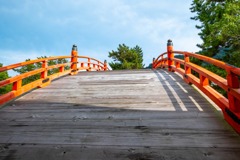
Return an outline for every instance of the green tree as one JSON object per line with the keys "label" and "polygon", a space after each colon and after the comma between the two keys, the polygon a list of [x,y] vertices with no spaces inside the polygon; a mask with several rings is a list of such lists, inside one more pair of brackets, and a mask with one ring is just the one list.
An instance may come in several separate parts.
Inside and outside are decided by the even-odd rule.
{"label": "green tree", "polygon": [[143,52],[141,48],[138,45],[132,48],[129,47],[124,44],[119,44],[119,46],[117,49],[117,51],[113,51],[109,52],[109,56],[108,57],[112,58],[114,62],[110,62],[109,64],[113,70],[130,69],[140,69],[144,67],[143,62]]}
{"label": "green tree", "polygon": [[[19,68],[17,69],[12,69],[15,71],[19,73],[20,74],[21,74],[32,71],[38,69],[42,67],[42,65],[39,61],[39,63],[30,64]],[[37,80],[40,79],[41,74],[39,72],[38,74],[31,76],[28,77],[24,79],[23,80],[22,84],[25,85],[32,82]],[[65,59],[59,59],[57,60],[52,60],[48,61],[48,66],[52,66],[53,65],[66,63],[69,61]],[[59,68],[53,68],[55,69],[48,70],[48,75],[53,75],[51,74],[57,73],[59,72]],[[36,58],[39,59],[48,58],[45,56],[43,56],[41,57]],[[65,70],[71,69],[70,68],[69,66],[65,66]],[[25,60],[28,61],[30,61],[30,59]]]}
{"label": "green tree", "polygon": [[235,58],[240,56],[240,26],[239,28],[240,20],[240,1],[238,0],[193,0],[191,9],[190,7],[191,12],[196,13],[196,16],[190,18],[199,21],[201,25],[196,25],[196,28],[200,30],[199,35],[204,43],[196,45],[202,49],[201,54],[211,57],[216,56],[219,52],[220,47],[230,48],[230,50],[223,56],[221,60],[223,60],[233,65],[240,67],[239,58]]}
{"label": "green tree", "polygon": [[[7,85],[3,87],[0,88],[0,94],[4,94],[7,93],[12,90],[12,85],[10,84],[8,85]],[[7,71],[3,71],[5,72],[0,72],[0,81],[5,80],[9,78],[10,78]],[[4,64],[0,63],[0,67],[4,66],[2,65]]]}
{"label": "green tree", "polygon": [[[200,54],[218,59],[226,62],[232,65],[240,67],[240,26],[239,28],[240,20],[240,0],[193,0],[190,10],[197,15],[190,18],[201,23],[195,27],[200,30],[199,35],[204,43],[196,45],[201,48]],[[226,71],[215,66],[195,59],[195,61],[193,58],[193,62],[203,66],[205,68],[225,78],[227,74]],[[212,87],[225,96],[227,96],[226,92],[218,86],[211,83]]]}

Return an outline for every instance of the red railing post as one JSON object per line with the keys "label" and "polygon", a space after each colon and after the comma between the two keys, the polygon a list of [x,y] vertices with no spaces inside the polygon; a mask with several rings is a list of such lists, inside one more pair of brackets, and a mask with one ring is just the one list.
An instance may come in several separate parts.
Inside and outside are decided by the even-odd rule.
{"label": "red railing post", "polygon": [[12,89],[13,91],[17,91],[21,89],[22,85],[22,80],[23,79],[19,80],[13,83]]}
{"label": "red railing post", "polygon": [[168,64],[166,64],[167,62],[168,61],[164,60],[164,55],[162,55],[160,59],[161,59],[161,63],[159,64],[161,64],[161,68],[166,68],[164,67]]}
{"label": "red railing post", "polygon": [[[190,61],[189,54],[188,56],[185,52],[184,54],[184,63],[185,61],[184,66],[185,73],[184,76],[184,81],[189,84],[191,84],[188,79],[188,74],[192,74],[190,73],[192,72],[190,67],[187,65]],[[201,82],[201,79],[200,80]],[[204,80],[205,82],[205,79]]]}
{"label": "red railing post", "polygon": [[210,85],[209,84],[209,79],[202,75],[200,75],[200,84],[202,87]]}
{"label": "red railing post", "polygon": [[41,72],[41,77],[42,79],[46,79],[48,75],[48,70],[47,69],[48,65],[48,61],[46,60],[45,59],[42,63],[42,67],[44,70],[45,71]]}
{"label": "red railing post", "polygon": [[229,107],[231,111],[236,113],[239,112],[240,112],[240,100],[233,96],[230,92],[231,89],[238,89],[240,88],[239,83],[239,81],[238,76],[230,71],[228,71],[227,79],[228,87],[229,87],[228,92]]}
{"label": "red railing post", "polygon": [[98,67],[97,71],[100,71],[100,61],[98,61]]}
{"label": "red railing post", "polygon": [[87,71],[91,71],[91,60],[92,59],[88,58],[88,67]]}
{"label": "red railing post", "polygon": [[42,82],[42,84],[37,87],[42,88],[48,86],[51,82],[51,81],[48,77],[48,68],[47,70],[48,66],[48,60],[44,60],[43,62],[42,60],[42,67],[44,70],[45,71],[41,72],[41,79],[43,79]]}
{"label": "red railing post", "polygon": [[155,69],[155,58],[153,58],[152,65],[152,69]]}
{"label": "red railing post", "polygon": [[184,59],[185,65],[184,69],[185,67],[185,74],[188,75],[186,74],[191,74],[191,68],[187,66],[187,63],[190,62],[190,59],[188,55],[186,54],[184,54]]}
{"label": "red railing post", "polygon": [[108,61],[104,60],[104,71],[108,70],[107,69],[107,62]]}
{"label": "red railing post", "polygon": [[168,62],[168,70],[170,71],[174,71],[172,70],[173,60],[172,59],[174,58],[173,49],[173,45],[172,40],[169,39],[167,44],[167,48]]}
{"label": "red railing post", "polygon": [[65,67],[63,66],[62,65],[59,69],[59,73],[60,71],[61,73],[65,71]]}
{"label": "red railing post", "polygon": [[72,69],[71,74],[72,75],[74,75],[78,73],[77,65],[78,63],[78,55],[77,46],[75,45],[73,45],[71,54],[72,58],[71,56],[71,64],[72,62],[71,67],[71,71]]}

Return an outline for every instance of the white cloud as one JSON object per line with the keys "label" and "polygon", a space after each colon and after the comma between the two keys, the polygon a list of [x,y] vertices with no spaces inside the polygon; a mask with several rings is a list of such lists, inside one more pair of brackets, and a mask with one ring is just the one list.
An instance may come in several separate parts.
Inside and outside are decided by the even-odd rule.
{"label": "white cloud", "polygon": [[[27,45],[28,40],[32,45],[29,51],[26,46],[20,49],[26,48],[26,52],[21,51],[17,52],[15,50],[11,51],[5,48],[1,48],[0,59],[7,62],[16,62],[23,61],[28,58],[35,58],[46,54],[55,50],[60,51],[60,54],[70,50],[69,44],[77,43],[85,54],[101,60],[107,59],[108,51],[115,50],[119,43],[125,43],[128,45],[140,45],[143,49],[145,53],[144,57],[146,66],[151,62],[153,56],[165,51],[166,47],[166,43],[169,38],[173,39],[174,47],[180,50],[197,51],[196,44],[200,42],[194,24],[190,19],[191,14],[189,10],[191,1],[187,0],[180,1],[172,0],[119,0],[80,0],[82,1],[70,0],[66,1],[62,0],[44,0],[40,1],[24,0],[17,4],[13,3],[12,6],[5,7],[1,5],[0,9],[0,13],[3,12],[8,15],[21,19],[21,23],[25,23],[22,28],[24,29],[25,25],[30,25],[29,29],[35,29],[34,35],[39,39],[34,40],[33,36],[29,36],[26,31],[25,42],[21,41],[21,43],[13,37],[10,37],[13,42],[22,46]],[[3,54],[9,54],[13,56],[13,60],[7,60],[9,56],[2,57]],[[32,52],[31,50],[45,50],[47,52]],[[15,52],[16,54],[11,54]]]}

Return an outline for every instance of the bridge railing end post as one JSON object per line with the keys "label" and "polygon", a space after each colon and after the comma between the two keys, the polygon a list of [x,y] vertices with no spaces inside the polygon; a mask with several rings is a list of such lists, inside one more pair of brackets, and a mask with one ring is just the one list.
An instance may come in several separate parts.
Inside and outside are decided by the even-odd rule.
{"label": "bridge railing end post", "polygon": [[71,57],[71,73],[69,74],[74,75],[78,73],[77,65],[78,63],[78,52],[77,45],[74,44],[72,48]]}
{"label": "bridge railing end post", "polygon": [[173,60],[172,59],[174,58],[173,47],[173,43],[171,39],[169,39],[167,43],[167,51],[168,61],[167,59],[168,65],[168,70],[170,71],[174,71],[172,70]]}
{"label": "bridge railing end post", "polygon": [[104,60],[104,71],[108,70],[107,69],[107,60]]}
{"label": "bridge railing end post", "polygon": [[152,69],[155,69],[155,58],[153,58],[152,65]]}

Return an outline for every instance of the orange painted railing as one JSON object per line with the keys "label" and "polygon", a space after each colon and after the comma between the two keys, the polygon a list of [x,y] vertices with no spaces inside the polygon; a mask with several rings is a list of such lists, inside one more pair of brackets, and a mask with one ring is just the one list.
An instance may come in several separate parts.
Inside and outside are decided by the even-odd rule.
{"label": "orange painted railing", "polygon": [[[156,58],[153,59],[153,63],[152,65],[153,69],[159,68],[163,68],[167,67],[169,71],[178,73],[182,75],[186,83],[193,84],[197,87],[204,93],[214,102],[220,107],[222,111],[227,122],[240,134],[240,83],[239,79],[240,73],[240,68],[235,67],[228,64],[224,62],[208,57],[199,54],[186,52],[182,51],[173,51],[173,44],[171,40],[168,40],[167,48],[167,52],[163,53]],[[191,57],[195,58],[213,65],[225,70],[227,74],[226,78],[222,78],[222,77],[202,67],[191,62]],[[210,81],[217,85],[227,92],[227,98],[218,92],[210,85],[209,81]],[[175,54],[183,55],[184,59],[174,58]],[[198,73],[199,76],[194,75],[193,73]]]}
{"label": "orange painted railing", "polygon": [[[90,71],[94,70],[97,71],[105,71],[110,69],[107,67],[107,63],[105,60],[104,63],[103,63],[96,59],[85,56],[78,56],[77,48],[78,47],[74,45],[72,51],[71,56],[59,56],[40,59],[28,61],[11,65],[5,66],[0,68],[0,72],[2,72],[6,71],[20,67],[26,66],[32,64],[40,63],[42,67],[38,69],[9,78],[5,80],[0,81],[0,88],[10,84],[12,84],[12,91],[9,92],[0,96],[0,105],[1,105],[17,97],[22,94],[27,92],[35,88],[40,87],[44,87],[50,84],[52,80],[53,80],[61,76],[68,75],[66,74],[74,75],[83,70]],[[36,74],[40,74],[40,79],[34,81],[28,84],[24,85],[22,85],[22,80],[31,76],[38,75]],[[70,62],[48,66],[48,61],[56,60],[60,60],[61,59],[71,59]],[[59,72],[51,75],[48,75],[48,71],[55,68],[59,68]],[[64,70],[66,66],[70,66],[68,70]],[[82,61],[79,61],[80,58]]]}

